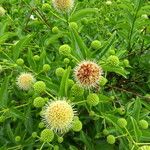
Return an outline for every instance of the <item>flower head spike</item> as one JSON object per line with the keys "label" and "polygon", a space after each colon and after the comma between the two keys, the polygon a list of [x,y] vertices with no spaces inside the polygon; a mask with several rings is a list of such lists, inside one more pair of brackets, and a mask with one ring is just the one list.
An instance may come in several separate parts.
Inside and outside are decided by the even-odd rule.
{"label": "flower head spike", "polygon": [[76,68],[74,70],[74,75],[77,82],[82,86],[88,88],[95,87],[99,81],[99,79],[102,73],[102,70],[100,66],[99,65],[92,61],[84,61],[80,62]]}
{"label": "flower head spike", "polygon": [[43,110],[42,116],[45,123],[46,123],[47,127],[49,127],[50,128],[56,132],[60,133],[64,133],[68,131],[72,126],[73,119],[76,113],[76,111],[74,110],[72,105],[64,99],[60,100],[62,99],[58,99],[53,101],[52,101],[47,104]]}
{"label": "flower head spike", "polygon": [[35,79],[31,73],[22,73],[18,76],[17,80],[16,84],[17,84],[19,88],[26,91],[30,89],[31,89],[31,86],[32,88],[34,81],[35,83]]}
{"label": "flower head spike", "polygon": [[64,12],[69,12],[72,8],[74,4],[74,0],[52,0],[53,5],[57,11]]}

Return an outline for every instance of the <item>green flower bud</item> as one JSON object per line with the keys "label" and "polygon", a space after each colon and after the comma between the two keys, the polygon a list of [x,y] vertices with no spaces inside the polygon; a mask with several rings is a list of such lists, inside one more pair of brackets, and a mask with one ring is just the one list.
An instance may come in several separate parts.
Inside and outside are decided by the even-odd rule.
{"label": "green flower bud", "polygon": [[53,148],[53,150],[59,150],[59,146],[57,145],[56,144]]}
{"label": "green flower bud", "polygon": [[82,130],[82,122],[79,120],[74,120],[72,127],[72,130],[76,132],[80,132],[78,131]]}
{"label": "green flower bud", "polygon": [[56,34],[60,32],[59,31],[58,26],[57,28],[56,26],[52,28],[52,33]]}
{"label": "green flower bud", "polygon": [[54,134],[52,130],[49,129],[45,129],[41,132],[40,139],[42,142],[51,142],[54,138]]}
{"label": "green flower bud", "polygon": [[15,139],[16,142],[18,142],[22,139],[21,138],[20,136],[16,136]]}
{"label": "green flower bud", "polygon": [[36,138],[37,136],[37,132],[33,132],[32,135],[33,138]]}
{"label": "green flower bud", "polygon": [[94,40],[93,42],[92,40],[91,47],[92,48],[95,50],[97,50],[101,48],[101,42],[97,40]]}
{"label": "green flower bud", "polygon": [[117,112],[121,115],[124,115],[125,113],[125,109],[122,105],[120,108],[117,108]]}
{"label": "green flower bud", "polygon": [[90,111],[89,114],[89,116],[93,117],[94,115],[95,117],[95,112],[94,111]]}
{"label": "green flower bud", "polygon": [[107,142],[110,144],[114,144],[116,140],[114,136],[112,135],[108,135],[107,138]]}
{"label": "green flower bud", "polygon": [[87,18],[83,18],[81,21],[81,22],[83,25],[87,25],[88,23],[88,19]]}
{"label": "green flower bud", "polygon": [[1,117],[0,115],[0,123],[4,122],[6,118],[4,118],[6,117],[2,115]]}
{"label": "green flower bud", "polygon": [[129,66],[129,62],[126,58],[123,62],[123,64],[126,68],[127,67]]}
{"label": "green flower bud", "polygon": [[24,60],[20,58],[18,60],[17,58],[17,62],[16,60],[17,65],[22,66],[24,64]]}
{"label": "green flower bud", "polygon": [[121,128],[125,128],[127,126],[127,122],[126,119],[122,118],[119,118],[117,122],[117,123]]}
{"label": "green flower bud", "polygon": [[44,92],[46,90],[46,86],[44,82],[42,81],[37,81],[36,83],[35,81],[34,87],[33,85],[35,92],[40,93]]}
{"label": "green flower bud", "polygon": [[50,4],[46,3],[45,2],[42,6],[42,10],[46,13],[50,11],[51,7]]}
{"label": "green flower bud", "polygon": [[39,128],[44,128],[45,126],[46,125],[42,122],[41,121],[38,125]]}
{"label": "green flower bud", "polygon": [[33,60],[38,61],[40,60],[40,56],[38,55],[34,55],[33,58]]}
{"label": "green flower bud", "polygon": [[139,124],[142,129],[148,129],[148,125],[149,126],[147,121],[145,120],[141,120],[140,119]]}
{"label": "green flower bud", "polygon": [[43,71],[46,72],[50,71],[51,68],[49,64],[44,64],[43,67]]}
{"label": "green flower bud", "polygon": [[115,55],[115,50],[111,49],[109,52],[109,54],[114,55]]}
{"label": "green flower bud", "polygon": [[94,106],[98,105],[99,101],[99,99],[98,95],[94,93],[90,93],[87,97],[87,103],[92,106]]}
{"label": "green flower bud", "polygon": [[114,66],[118,66],[120,61],[119,62],[119,58],[116,56],[112,55],[108,57],[107,62],[109,65]]}
{"label": "green flower bud", "polygon": [[69,64],[70,60],[67,58],[65,58],[64,61],[65,64]]}
{"label": "green flower bud", "polygon": [[65,71],[63,68],[60,67],[56,69],[55,73],[57,77],[62,77]]}
{"label": "green flower bud", "polygon": [[39,107],[43,107],[45,103],[45,100],[41,97],[36,97],[34,100],[33,104],[35,108],[36,107],[39,108]]}
{"label": "green flower bud", "polygon": [[0,6],[0,17],[4,16],[6,11],[5,10],[4,8]]}
{"label": "green flower bud", "polygon": [[74,81],[72,79],[68,79],[68,87],[72,87],[74,85]]}
{"label": "green flower bud", "polygon": [[71,52],[71,49],[69,45],[67,44],[65,44],[61,46],[60,45],[59,52],[60,55],[69,56]]}
{"label": "green flower bud", "polygon": [[75,22],[70,22],[69,25],[69,27],[74,28],[72,29],[78,30],[78,24]]}
{"label": "green flower bud", "polygon": [[64,139],[62,138],[64,137],[58,137],[58,143],[62,143]]}
{"label": "green flower bud", "polygon": [[105,130],[104,128],[103,133],[106,137],[109,133],[110,132],[106,129]]}
{"label": "green flower bud", "polygon": [[108,81],[105,77],[101,76],[100,77],[99,82],[100,86],[104,86],[107,82]]}
{"label": "green flower bud", "polygon": [[82,96],[84,94],[84,90],[80,85],[76,84],[74,84],[71,89],[71,91],[72,95],[77,97],[78,96]]}

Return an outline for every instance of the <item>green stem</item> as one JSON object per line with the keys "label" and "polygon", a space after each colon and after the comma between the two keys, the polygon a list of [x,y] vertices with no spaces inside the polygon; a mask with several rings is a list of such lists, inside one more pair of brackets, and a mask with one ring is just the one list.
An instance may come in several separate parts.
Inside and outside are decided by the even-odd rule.
{"label": "green stem", "polygon": [[85,103],[87,101],[85,100],[77,102],[74,103],[75,105]]}
{"label": "green stem", "polygon": [[39,150],[42,150],[43,147],[45,143],[45,141],[41,146]]}
{"label": "green stem", "polygon": [[56,99],[53,95],[46,91],[44,92],[55,100]]}

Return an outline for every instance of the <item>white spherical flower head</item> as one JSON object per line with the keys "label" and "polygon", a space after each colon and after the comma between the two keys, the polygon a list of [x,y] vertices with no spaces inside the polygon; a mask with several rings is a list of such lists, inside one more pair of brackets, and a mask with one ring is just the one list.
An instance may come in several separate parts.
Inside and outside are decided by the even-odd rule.
{"label": "white spherical flower head", "polygon": [[92,61],[83,61],[79,63],[77,67],[75,67],[74,72],[74,76],[76,81],[82,86],[86,88],[96,87],[95,86],[97,85],[101,75],[102,75],[102,70],[100,66],[94,62]]}
{"label": "white spherical flower head", "polygon": [[17,81],[17,83],[16,83],[20,89],[27,91],[28,90],[32,88],[33,84],[35,81],[35,80],[34,76],[30,73],[22,73],[18,76]]}
{"label": "white spherical flower head", "polygon": [[60,12],[69,12],[72,8],[74,5],[74,0],[52,0],[53,5],[56,10]]}
{"label": "white spherical flower head", "polygon": [[76,113],[76,112],[73,108],[73,106],[64,99],[65,100],[63,100],[57,99],[59,100],[55,100],[48,103],[43,110],[42,116],[47,126],[48,127],[56,132],[60,133],[64,133],[68,131],[72,126],[73,119]]}

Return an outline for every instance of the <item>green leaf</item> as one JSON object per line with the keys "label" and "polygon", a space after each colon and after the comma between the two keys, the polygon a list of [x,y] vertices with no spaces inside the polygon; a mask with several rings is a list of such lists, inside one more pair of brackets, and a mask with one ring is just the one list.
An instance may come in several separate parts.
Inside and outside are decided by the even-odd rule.
{"label": "green leaf", "polygon": [[74,13],[69,20],[70,21],[77,21],[83,18],[83,17],[87,17],[85,16],[98,13],[98,9],[96,8],[84,8],[86,9],[82,9]]}
{"label": "green leaf", "polygon": [[111,46],[114,42],[115,41],[116,31],[115,31],[110,38],[110,40],[109,38],[105,45],[101,48],[94,52],[93,52],[92,56],[96,56],[97,60],[100,60],[107,52]]}
{"label": "green leaf", "polygon": [[19,118],[19,119],[24,120],[25,118],[24,114],[20,111],[15,108],[11,108],[10,107],[9,112],[13,118],[14,117]]}
{"label": "green leaf", "polygon": [[0,108],[7,107],[8,99],[8,90],[9,80],[10,76],[9,76],[5,78],[4,81],[1,86],[0,93]]}
{"label": "green leaf", "polygon": [[23,50],[24,46],[30,42],[33,37],[33,35],[28,35],[22,39],[18,42],[16,44],[13,48],[13,60],[16,61],[19,56],[21,51]]}
{"label": "green leaf", "polygon": [[130,73],[123,68],[118,67],[114,67],[104,64],[103,64],[101,65],[104,71],[113,72],[117,73],[117,74],[121,75],[125,78],[127,78],[127,75]]}
{"label": "green leaf", "polygon": [[33,59],[33,54],[31,50],[32,49],[29,49],[27,54],[27,58],[29,65],[33,68],[31,69],[36,70],[36,64],[34,60]]}
{"label": "green leaf", "polygon": [[6,125],[6,133],[9,139],[14,143],[15,143],[15,137],[11,128],[10,124],[8,122]]}
{"label": "green leaf", "polygon": [[137,121],[139,121],[140,113],[142,106],[141,107],[141,102],[139,98],[137,98],[134,104],[134,107],[132,113],[132,117]]}
{"label": "green leaf", "polygon": [[16,36],[16,34],[11,32],[6,32],[6,33],[0,36],[0,44],[2,44],[9,38],[10,38],[14,36]]}
{"label": "green leaf", "polygon": [[134,132],[134,135],[135,137],[137,143],[142,135],[142,133],[139,128],[136,121],[133,117],[130,116],[130,117],[132,124]]}
{"label": "green leaf", "polygon": [[80,136],[80,140],[87,146],[88,150],[94,150],[94,144],[93,146],[92,141],[90,137],[88,137],[81,129]]}
{"label": "green leaf", "polygon": [[78,32],[74,29],[70,27],[71,36],[73,51],[71,52],[75,55],[73,56],[76,56],[80,59],[86,59],[88,51],[88,49],[85,44],[81,37],[79,36]]}
{"label": "green leaf", "polygon": [[66,96],[67,96],[68,84],[67,80],[68,80],[71,69],[70,65],[65,71],[62,78],[59,92],[59,96],[63,96],[61,97]]}

